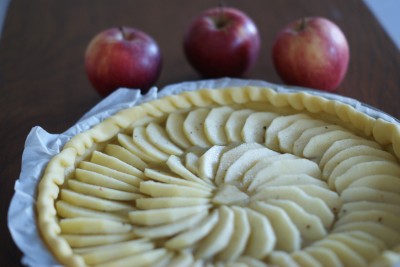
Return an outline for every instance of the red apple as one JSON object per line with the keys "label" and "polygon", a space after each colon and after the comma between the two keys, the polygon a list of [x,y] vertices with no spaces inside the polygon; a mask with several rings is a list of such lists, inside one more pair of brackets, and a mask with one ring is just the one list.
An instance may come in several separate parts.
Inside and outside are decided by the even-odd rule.
{"label": "red apple", "polygon": [[118,88],[123,87],[140,89],[145,93],[157,80],[161,70],[161,54],[158,46],[154,39],[147,34],[135,28],[123,27],[118,28],[111,28],[101,32],[92,39],[87,48],[85,54],[85,68],[89,79],[94,87],[101,96],[106,96]]}
{"label": "red apple", "polygon": [[184,35],[184,52],[190,64],[201,74],[206,77],[240,76],[252,67],[256,61],[259,52],[260,40],[259,34],[255,23],[244,13],[238,9],[226,7],[218,7],[207,10],[192,20]]}
{"label": "red apple", "polygon": [[334,91],[342,81],[347,71],[349,59],[349,47],[345,36],[339,27],[329,20],[321,17],[310,17],[303,18],[291,23],[278,33],[274,42],[272,51],[273,63],[279,75],[284,82],[290,85],[295,85],[330,91]]}

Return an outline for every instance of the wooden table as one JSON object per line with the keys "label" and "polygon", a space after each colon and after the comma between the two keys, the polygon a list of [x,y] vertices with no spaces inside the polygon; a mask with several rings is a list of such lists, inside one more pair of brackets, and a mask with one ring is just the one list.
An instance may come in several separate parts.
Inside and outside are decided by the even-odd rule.
{"label": "wooden table", "polygon": [[[14,244],[7,227],[7,213],[15,182],[20,173],[22,153],[26,137],[32,127],[38,125],[52,133],[59,133],[64,131],[76,122],[84,113],[101,100],[88,82],[83,66],[83,56],[87,43],[97,32],[112,26],[124,25],[137,27],[151,34],[157,41],[162,49],[164,62],[161,76],[157,85],[161,87],[168,84],[191,80],[202,79],[188,64],[182,52],[182,35],[189,20],[201,11],[218,4],[218,1],[150,0],[143,1],[121,0],[114,1],[100,0],[85,1],[77,0],[59,1],[49,0],[26,1],[20,0],[12,0],[8,11],[4,29],[0,44],[0,176],[0,215],[1,221],[0,236],[1,240],[0,259],[1,266],[20,266],[21,253]],[[273,39],[278,30],[287,23],[303,16],[317,15],[326,17],[336,22],[344,31],[349,41],[351,52],[351,60],[347,76],[336,93],[354,98],[383,110],[400,119],[400,53],[361,0],[290,0],[268,1],[264,0],[238,1],[224,1],[230,5],[240,8],[253,18],[259,28],[262,39],[261,54],[254,69],[247,74],[247,78],[260,79],[276,83],[281,82],[273,67],[270,54]]]}

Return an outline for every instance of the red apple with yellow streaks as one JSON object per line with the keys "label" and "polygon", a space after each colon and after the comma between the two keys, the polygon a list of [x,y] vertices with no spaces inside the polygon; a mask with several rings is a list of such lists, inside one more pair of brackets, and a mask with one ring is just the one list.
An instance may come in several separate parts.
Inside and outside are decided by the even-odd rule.
{"label": "red apple with yellow streaks", "polygon": [[329,91],[333,91],[337,88],[344,78],[347,72],[350,54],[347,40],[344,34],[336,24],[326,18],[318,17],[306,17],[293,22],[282,29],[278,34],[275,39],[272,50],[273,63],[277,72],[281,78],[286,84],[307,87]]}
{"label": "red apple with yellow streaks", "polygon": [[162,61],[160,50],[155,40],[150,36],[144,32],[131,27],[108,28],[96,35],[90,42],[85,53],[85,69],[88,77],[93,86],[101,96],[106,96],[118,88],[123,87],[139,89],[145,93],[157,80],[160,74]]}
{"label": "red apple with yellow streaks", "polygon": [[230,7],[220,6],[205,11],[192,20],[184,35],[184,51],[187,59],[192,66],[202,75],[206,77],[218,77],[229,76],[233,77],[240,76],[250,69],[255,63],[259,53],[260,39],[257,27],[250,17],[240,10]]}

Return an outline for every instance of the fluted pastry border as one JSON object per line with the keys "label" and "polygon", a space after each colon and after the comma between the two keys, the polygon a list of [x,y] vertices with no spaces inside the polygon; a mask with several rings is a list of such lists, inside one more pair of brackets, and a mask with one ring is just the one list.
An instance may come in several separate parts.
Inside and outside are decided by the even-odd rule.
{"label": "fluted pastry border", "polygon": [[75,168],[77,162],[94,149],[95,145],[111,140],[119,133],[141,118],[147,115],[154,117],[159,117],[176,110],[214,105],[245,104],[251,102],[257,102],[277,108],[292,108],[298,111],[304,111],[312,113],[324,113],[337,118],[345,125],[352,125],[356,130],[373,139],[392,150],[399,159],[400,157],[400,127],[396,124],[380,119],[375,119],[351,106],[335,100],[331,100],[305,92],[279,93],[272,89],[264,87],[248,86],[244,87],[229,87],[217,89],[202,89],[164,97],[160,99],[150,101],[118,112],[90,129],[75,136],[67,142],[61,152],[52,159],[47,166],[38,188],[37,210],[38,214],[38,225],[42,237],[57,259],[62,263],[68,266],[87,266],[79,255],[74,254],[67,241],[60,236],[61,229],[59,225],[55,207],[55,202],[59,195],[60,188],[68,177],[68,173]]}

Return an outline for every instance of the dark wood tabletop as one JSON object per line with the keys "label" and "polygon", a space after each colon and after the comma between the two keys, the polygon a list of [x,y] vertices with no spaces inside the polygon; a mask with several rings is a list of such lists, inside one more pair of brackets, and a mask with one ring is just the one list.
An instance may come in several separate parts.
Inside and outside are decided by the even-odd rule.
{"label": "dark wood tabletop", "polygon": [[[156,85],[160,87],[173,83],[202,79],[188,64],[182,51],[182,39],[183,33],[191,18],[207,8],[217,6],[220,1],[150,0],[118,0],[114,1],[100,0],[85,1],[77,0],[39,0],[33,1],[11,0],[0,42],[0,222],[0,266],[20,266],[21,253],[14,243],[7,227],[7,212],[21,168],[21,160],[25,140],[31,128],[38,125],[51,133],[61,133],[70,127],[87,111],[101,100],[87,79],[83,65],[83,54],[88,43],[95,34],[106,28],[123,25],[139,28],[153,36],[160,46],[163,56],[163,66],[160,78]],[[348,73],[336,93],[341,95],[351,97],[380,109],[400,119],[400,53],[372,14],[361,0],[280,0],[271,1],[261,0],[241,1],[225,0],[226,5],[240,8],[254,20],[259,29],[262,43],[260,56],[255,66],[244,78],[265,80],[276,83],[282,83],[272,65],[271,52],[272,40],[279,29],[289,22],[304,16],[321,16],[331,19],[339,25],[347,37],[350,46],[351,56]]]}

